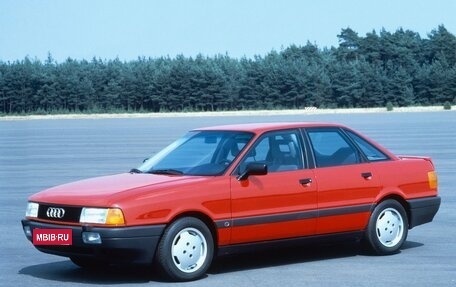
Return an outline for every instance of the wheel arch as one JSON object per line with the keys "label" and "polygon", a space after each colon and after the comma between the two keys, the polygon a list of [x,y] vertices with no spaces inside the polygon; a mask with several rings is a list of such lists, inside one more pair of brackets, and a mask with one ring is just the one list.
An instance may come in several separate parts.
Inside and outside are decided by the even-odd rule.
{"label": "wheel arch", "polygon": [[174,216],[167,224],[167,226],[180,219],[186,217],[191,217],[196,218],[202,221],[209,229],[213,238],[214,246],[214,250],[217,250],[218,246],[218,239],[217,228],[214,221],[213,221],[211,217],[204,213],[199,211],[185,211]]}
{"label": "wheel arch", "polygon": [[408,203],[403,197],[398,194],[389,194],[377,201],[376,205],[378,205],[383,202],[387,200],[394,200],[401,204],[403,207],[405,211],[407,216],[408,227],[410,230],[410,222],[411,216],[410,211],[410,207]]}

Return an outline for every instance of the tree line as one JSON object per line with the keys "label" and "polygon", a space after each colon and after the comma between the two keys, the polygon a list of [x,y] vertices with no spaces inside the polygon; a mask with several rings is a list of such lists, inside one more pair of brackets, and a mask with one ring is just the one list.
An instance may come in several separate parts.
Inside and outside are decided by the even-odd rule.
{"label": "tree line", "polygon": [[322,108],[379,107],[389,104],[397,106],[451,104],[456,103],[456,37],[442,25],[422,39],[418,33],[408,30],[399,29],[392,33],[382,29],[378,34],[375,30],[362,37],[350,28],[342,29],[338,37],[340,46],[320,49],[316,44],[308,43],[302,46],[291,45],[279,51],[271,51],[267,55],[236,59],[227,55],[186,57],[182,56],[153,58],[140,57],[134,61],[104,60],[94,58],[90,61],[70,59],[58,64],[50,54],[44,62],[27,58],[11,62],[0,61],[0,114],[81,112],[85,113],[100,112],[117,112],[211,111],[257,109],[297,109],[310,106]]}

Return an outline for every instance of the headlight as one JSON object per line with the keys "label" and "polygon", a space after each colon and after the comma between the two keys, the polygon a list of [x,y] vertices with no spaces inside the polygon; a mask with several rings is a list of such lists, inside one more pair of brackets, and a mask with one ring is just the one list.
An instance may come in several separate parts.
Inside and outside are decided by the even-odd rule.
{"label": "headlight", "polygon": [[39,204],[37,203],[32,202],[28,202],[25,216],[28,217],[38,217]]}
{"label": "headlight", "polygon": [[120,208],[83,208],[81,212],[80,223],[108,224],[109,225],[123,225],[125,222],[123,214]]}

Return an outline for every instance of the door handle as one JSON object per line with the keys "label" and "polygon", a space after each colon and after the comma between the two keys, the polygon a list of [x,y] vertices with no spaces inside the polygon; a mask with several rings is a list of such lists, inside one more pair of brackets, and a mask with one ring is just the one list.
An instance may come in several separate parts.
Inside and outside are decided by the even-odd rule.
{"label": "door handle", "polygon": [[365,179],[367,180],[372,178],[372,173],[370,172],[365,172],[361,173],[361,176]]}
{"label": "door handle", "polygon": [[300,179],[299,182],[301,185],[310,185],[312,183],[312,179],[310,178],[306,178],[304,179]]}

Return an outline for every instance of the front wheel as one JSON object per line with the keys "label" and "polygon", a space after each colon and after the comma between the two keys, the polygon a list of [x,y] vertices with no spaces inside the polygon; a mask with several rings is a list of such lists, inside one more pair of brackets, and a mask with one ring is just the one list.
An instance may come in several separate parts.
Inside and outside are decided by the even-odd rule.
{"label": "front wheel", "polygon": [[176,281],[188,281],[197,279],[206,273],[212,261],[214,250],[213,238],[211,233],[206,224],[197,218],[189,217],[185,217],[174,222],[166,229],[158,246],[156,257],[157,263],[170,279]]}
{"label": "front wheel", "polygon": [[408,219],[403,206],[395,200],[385,200],[376,206],[371,216],[366,233],[367,240],[371,248],[379,255],[388,255],[397,253],[407,237],[408,231]]}

